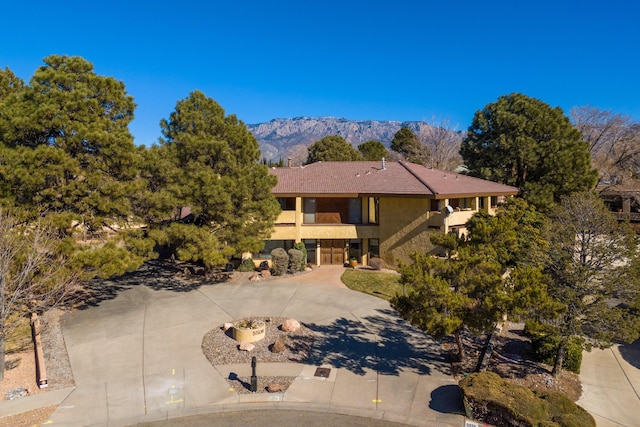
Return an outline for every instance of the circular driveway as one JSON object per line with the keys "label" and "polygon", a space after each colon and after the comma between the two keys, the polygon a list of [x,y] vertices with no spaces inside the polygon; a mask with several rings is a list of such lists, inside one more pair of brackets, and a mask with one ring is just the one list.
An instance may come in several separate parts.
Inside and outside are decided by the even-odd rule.
{"label": "circular driveway", "polygon": [[[413,425],[461,426],[463,422],[459,393],[438,344],[399,318],[386,301],[345,288],[338,279],[345,269],[327,266],[289,279],[238,283],[182,283],[170,272],[147,268],[115,281],[96,285],[95,298],[87,308],[73,312],[63,318],[63,330],[76,386],[50,418],[51,423],[65,426],[124,425],[212,413],[225,413],[256,409],[302,410],[365,417]],[[259,363],[258,375],[292,376],[296,378],[285,393],[237,394],[226,381],[230,374],[250,375],[250,365],[211,366],[201,351],[201,341],[206,332],[227,322],[248,316],[296,318],[314,331],[316,338],[311,357],[306,363]],[[329,378],[314,376],[317,367],[330,368]]]}

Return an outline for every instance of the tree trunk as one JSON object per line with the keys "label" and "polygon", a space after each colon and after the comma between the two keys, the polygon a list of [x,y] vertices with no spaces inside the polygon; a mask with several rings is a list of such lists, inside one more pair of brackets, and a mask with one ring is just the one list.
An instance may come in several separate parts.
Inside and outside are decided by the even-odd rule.
{"label": "tree trunk", "polygon": [[5,339],[4,334],[0,334],[0,381],[4,379],[5,361]]}
{"label": "tree trunk", "polygon": [[565,353],[568,341],[568,340],[564,338],[560,340],[552,372],[553,377],[558,377],[562,369],[564,358]]}
{"label": "tree trunk", "polygon": [[456,331],[454,335],[458,349],[458,358],[459,362],[463,362],[465,358],[460,332],[461,331]]}

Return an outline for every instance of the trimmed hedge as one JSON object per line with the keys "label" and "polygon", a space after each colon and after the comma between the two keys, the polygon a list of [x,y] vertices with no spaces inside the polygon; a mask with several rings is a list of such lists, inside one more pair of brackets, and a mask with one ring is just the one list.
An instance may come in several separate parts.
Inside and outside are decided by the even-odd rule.
{"label": "trimmed hedge", "polygon": [[590,414],[562,393],[533,391],[525,387],[514,384],[492,372],[480,372],[471,374],[460,381],[459,385],[468,417],[498,426],[505,425],[527,427],[596,427],[596,422]]}
{"label": "trimmed hedge", "polygon": [[[537,361],[550,365],[554,364],[558,349],[561,337],[548,326],[535,322],[528,321],[525,325],[524,333],[531,339],[534,356]],[[575,373],[579,375],[581,366],[584,339],[577,337],[570,337],[564,357],[562,368]]]}
{"label": "trimmed hedge", "polygon": [[302,260],[301,263],[300,271],[304,270],[306,266],[308,254],[306,247],[304,242],[299,242],[295,243],[293,248],[298,250],[302,252],[303,254]]}
{"label": "trimmed hedge", "polygon": [[294,273],[304,270],[304,256],[303,252],[297,249],[293,248],[288,250],[289,262],[289,272]]}
{"label": "trimmed hedge", "polygon": [[288,269],[289,261],[289,256],[284,248],[276,248],[271,251],[272,261],[272,275],[277,276],[281,276],[286,274]]}
{"label": "trimmed hedge", "polygon": [[250,272],[255,271],[255,265],[252,259],[250,258],[245,258],[247,259],[243,259],[239,266],[238,265],[237,271],[242,272]]}

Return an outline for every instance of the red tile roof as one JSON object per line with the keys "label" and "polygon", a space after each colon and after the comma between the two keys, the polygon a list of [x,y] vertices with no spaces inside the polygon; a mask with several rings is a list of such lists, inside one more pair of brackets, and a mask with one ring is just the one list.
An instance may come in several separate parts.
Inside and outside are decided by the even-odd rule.
{"label": "red tile roof", "polygon": [[278,183],[273,190],[274,195],[280,196],[333,194],[334,195],[395,195],[434,196],[439,199],[448,196],[462,197],[476,195],[514,195],[518,193],[518,188],[453,173],[430,169],[416,164],[401,162],[387,162],[383,170],[381,162],[369,161],[360,162],[319,162],[304,166],[287,168],[271,168],[270,173],[278,177]]}

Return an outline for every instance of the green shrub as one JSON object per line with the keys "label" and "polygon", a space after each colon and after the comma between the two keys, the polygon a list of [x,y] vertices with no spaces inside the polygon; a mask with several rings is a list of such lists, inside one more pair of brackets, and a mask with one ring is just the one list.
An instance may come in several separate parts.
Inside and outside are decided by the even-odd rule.
{"label": "green shrub", "polygon": [[298,242],[294,244],[294,249],[296,249],[302,252],[303,254],[300,271],[304,270],[305,266],[308,261],[307,259],[308,255],[307,251],[306,246],[303,242]]}
{"label": "green shrub", "polygon": [[561,393],[555,392],[545,392],[537,391],[536,394],[539,398],[544,400],[548,403],[549,415],[552,421],[564,427],[578,427],[595,425],[593,418],[586,410],[576,404],[567,396]]}
{"label": "green shrub", "polygon": [[303,252],[297,249],[292,248],[288,250],[289,262],[289,272],[295,273],[301,271],[304,267],[304,256]]}
{"label": "green shrub", "polygon": [[[534,356],[537,361],[550,365],[554,364],[558,349],[561,337],[548,326],[535,322],[526,322],[524,333],[531,338]],[[584,339],[579,337],[571,337],[567,345],[562,366],[566,370],[579,374],[581,366]]]}
{"label": "green shrub", "polygon": [[239,266],[238,265],[237,271],[244,272],[250,272],[255,271],[255,265],[252,259],[250,258],[245,258],[247,259],[243,259]]}
{"label": "green shrub", "polygon": [[539,392],[514,384],[492,372],[482,372],[469,375],[459,383],[468,416],[493,425],[511,425],[537,427],[545,426],[578,427],[595,427],[595,421],[591,415],[564,395],[556,392]]}
{"label": "green shrub", "polygon": [[289,261],[289,257],[285,249],[281,248],[276,248],[271,252],[272,258],[272,271],[271,271],[274,276],[281,276],[286,274],[288,269]]}

